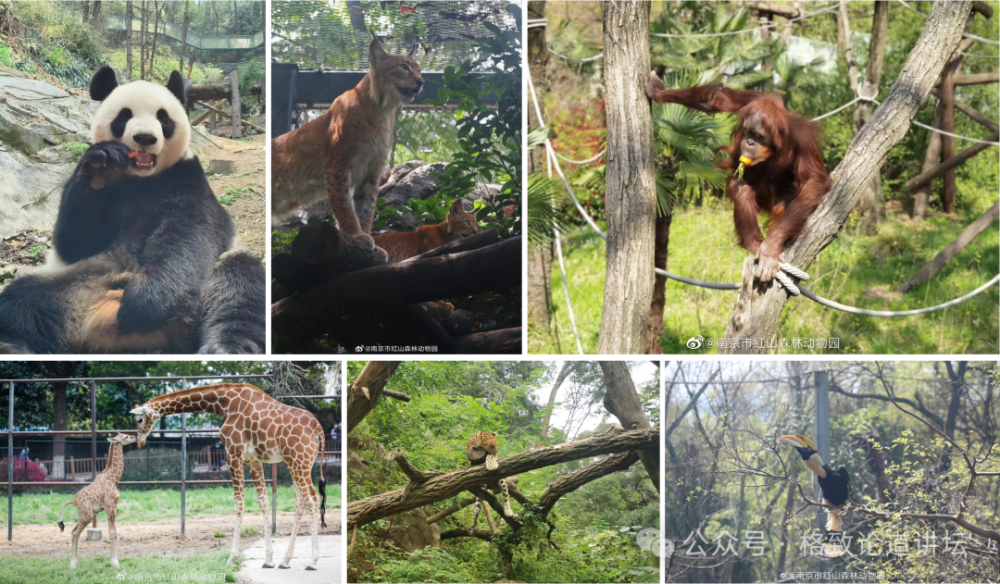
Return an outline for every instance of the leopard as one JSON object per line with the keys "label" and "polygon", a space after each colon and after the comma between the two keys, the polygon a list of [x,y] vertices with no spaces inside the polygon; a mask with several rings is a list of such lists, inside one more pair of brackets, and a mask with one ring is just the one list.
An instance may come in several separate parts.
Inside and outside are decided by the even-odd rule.
{"label": "leopard", "polygon": [[[469,467],[484,464],[489,471],[496,471],[499,466],[497,461],[498,445],[496,433],[481,431],[472,435],[466,444],[466,456],[469,463]],[[504,515],[509,518],[515,519],[519,516],[511,510],[509,499],[509,491],[505,478],[498,479],[500,480],[482,484],[482,488],[493,495],[497,486],[502,493]],[[477,522],[482,504],[481,498],[477,497],[475,503],[475,508],[473,521],[468,534],[473,535]]]}

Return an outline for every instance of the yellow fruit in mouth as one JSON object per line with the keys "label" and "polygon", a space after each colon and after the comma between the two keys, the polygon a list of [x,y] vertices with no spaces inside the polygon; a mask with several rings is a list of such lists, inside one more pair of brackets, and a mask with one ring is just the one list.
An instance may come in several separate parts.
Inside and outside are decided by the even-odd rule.
{"label": "yellow fruit in mouth", "polygon": [[752,160],[748,157],[744,156],[740,156],[739,161],[742,164],[749,166],[752,164]]}

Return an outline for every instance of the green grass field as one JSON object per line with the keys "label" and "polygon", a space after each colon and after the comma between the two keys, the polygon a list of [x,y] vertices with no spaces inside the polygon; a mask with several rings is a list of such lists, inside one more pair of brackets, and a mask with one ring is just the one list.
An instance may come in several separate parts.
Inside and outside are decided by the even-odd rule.
{"label": "green grass field", "polygon": [[234,567],[227,564],[229,551],[220,551],[209,554],[188,556],[181,558],[168,558],[153,556],[138,558],[119,558],[120,569],[113,568],[108,557],[91,559],[80,558],[76,570],[70,570],[68,558],[60,558],[55,562],[51,556],[39,557],[4,557],[0,563],[3,567],[0,582],[7,584],[36,584],[46,582],[72,582],[76,584],[106,584],[117,582],[194,582],[202,584],[210,583],[235,582],[235,574],[239,569],[239,560]]}
{"label": "green grass field", "polygon": [[[952,218],[938,215],[918,224],[893,215],[876,236],[858,235],[850,224],[808,270],[812,278],[806,285],[815,293],[846,305],[878,310],[906,310],[940,304],[970,292],[996,275],[1000,257],[996,221],[933,279],[900,299],[888,299],[884,293],[895,290],[952,241],[975,216]],[[1000,301],[996,286],[961,305],[928,315],[897,318],[860,317],[826,308],[803,297],[791,300],[783,311],[778,330],[778,339],[839,338],[840,350],[809,348],[782,351],[788,353],[870,354],[997,354],[999,341],[998,312]],[[672,223],[667,270],[671,273],[713,282],[738,283],[745,252],[733,243],[730,210],[720,209],[678,212]],[[715,348],[687,349],[686,342],[690,337],[722,338],[736,301],[736,292],[707,290],[670,281],[666,285],[665,330],[660,342],[666,354],[716,353]],[[570,294],[585,353],[596,352],[602,305],[605,270],[605,248],[603,242],[587,230],[568,234],[563,244]],[[576,353],[557,261],[554,265],[552,285],[554,323],[552,335],[534,328],[529,329],[529,350],[533,353]]]}
{"label": "green grass field", "polygon": [[[130,490],[124,487],[120,488],[121,498],[118,508],[118,518],[127,517],[129,521],[150,521],[180,517],[180,491],[167,489],[148,491]],[[70,494],[49,493],[14,495],[14,525],[54,523],[58,522],[61,506],[74,496]],[[186,515],[191,516],[203,514],[220,514],[233,513],[234,507],[233,489],[228,486],[188,489],[186,496]],[[294,495],[292,486],[278,486],[278,512],[294,512]],[[326,509],[341,507],[341,484],[328,483]],[[256,497],[251,487],[247,492],[245,507],[254,513],[258,512]],[[74,506],[67,506],[66,511],[66,523],[76,522],[76,514]],[[3,503],[0,513],[1,524],[6,525],[7,517],[7,505]],[[274,503],[268,487],[268,498]]]}

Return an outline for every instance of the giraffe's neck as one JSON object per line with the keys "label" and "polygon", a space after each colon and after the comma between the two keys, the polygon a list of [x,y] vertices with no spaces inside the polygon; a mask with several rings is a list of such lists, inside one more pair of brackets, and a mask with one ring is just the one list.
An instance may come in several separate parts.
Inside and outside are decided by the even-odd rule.
{"label": "giraffe's neck", "polygon": [[165,399],[161,399],[148,405],[162,416],[185,413],[213,413],[225,417],[230,403],[236,395],[236,390],[228,387],[205,387],[189,393],[177,391],[178,395],[168,394]]}
{"label": "giraffe's neck", "polygon": [[109,455],[106,467],[105,473],[109,475],[113,480],[116,485],[119,482],[123,473],[124,466],[122,445],[118,443],[112,443],[109,451]]}

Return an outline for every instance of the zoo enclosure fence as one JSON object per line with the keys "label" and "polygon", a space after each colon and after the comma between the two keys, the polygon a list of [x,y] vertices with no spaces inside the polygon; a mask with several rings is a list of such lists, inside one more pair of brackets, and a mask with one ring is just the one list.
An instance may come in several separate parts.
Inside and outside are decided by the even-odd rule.
{"label": "zoo enclosure fence", "polygon": [[[91,458],[88,462],[92,473],[91,478],[96,476],[98,466],[97,445],[97,434],[135,434],[138,430],[97,430],[96,382],[147,381],[189,381],[209,379],[218,380],[276,379],[276,375],[266,374],[242,375],[160,376],[154,377],[90,377],[11,379],[0,380],[8,385],[8,429],[0,435],[7,434],[8,476],[7,484],[8,504],[7,524],[8,541],[12,541],[14,517],[13,512],[13,487],[66,486],[87,486],[79,481],[13,481],[14,473],[13,436],[49,435],[53,436],[86,434],[87,430],[38,430],[14,431],[14,387],[18,383],[88,382],[90,390],[91,428]],[[181,430],[155,430],[160,434],[181,434],[181,480],[141,481],[120,481],[118,485],[181,485],[181,535],[185,535],[186,503],[186,485],[214,485],[231,484],[233,480],[187,480],[187,414],[181,414]],[[277,491],[277,463],[271,463],[271,479],[265,478],[265,483],[271,485],[272,534],[276,529]],[[273,397],[277,399],[341,399],[339,395],[286,395]],[[322,465],[329,457],[342,458],[339,443],[336,451],[324,451]],[[219,429],[198,429],[193,432],[217,431]],[[96,515],[92,526],[97,527]]]}

